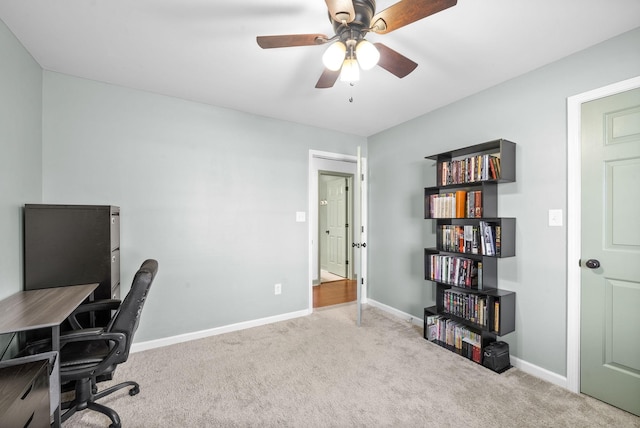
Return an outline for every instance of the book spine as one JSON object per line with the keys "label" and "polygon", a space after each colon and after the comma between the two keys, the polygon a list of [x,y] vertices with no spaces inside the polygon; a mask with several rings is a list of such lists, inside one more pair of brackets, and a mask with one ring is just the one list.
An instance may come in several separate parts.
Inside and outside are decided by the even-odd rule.
{"label": "book spine", "polygon": [[496,180],[498,179],[498,177],[495,164],[495,160],[496,158],[492,156],[489,160],[489,168],[491,176],[491,179]]}
{"label": "book spine", "polygon": [[455,192],[456,208],[455,218],[464,218],[465,216],[465,208],[466,196],[467,192],[463,190],[459,190]]}
{"label": "book spine", "polygon": [[495,226],[481,220],[480,226],[482,253],[483,255],[492,256],[496,256],[495,231]]}
{"label": "book spine", "polygon": [[430,218],[436,218],[436,206],[438,198],[438,195],[432,194],[434,195],[429,195],[429,212]]}

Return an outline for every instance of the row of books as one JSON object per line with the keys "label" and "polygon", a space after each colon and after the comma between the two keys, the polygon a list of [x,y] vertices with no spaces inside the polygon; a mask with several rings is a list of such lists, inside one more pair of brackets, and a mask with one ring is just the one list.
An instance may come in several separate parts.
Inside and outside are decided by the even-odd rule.
{"label": "row of books", "polygon": [[478,226],[474,225],[440,225],[440,239],[442,251],[472,254],[478,254],[490,256],[500,256],[501,229],[500,226],[483,221],[480,221]]}
{"label": "row of books", "polygon": [[487,298],[486,296],[456,292],[451,290],[444,290],[443,297],[443,306],[445,312],[470,321],[481,326],[487,326],[488,321],[487,310]]}
{"label": "row of books", "polygon": [[446,345],[454,348],[462,355],[478,363],[481,363],[482,357],[482,339],[480,334],[470,330],[460,323],[439,315],[427,316],[426,325],[426,334],[427,340],[440,342]]}
{"label": "row of books", "polygon": [[481,274],[481,262],[465,258],[447,255],[433,254],[429,258],[429,269],[428,278],[434,281],[436,281],[467,288],[477,288],[479,283],[478,279]]}
{"label": "row of books", "polygon": [[458,190],[460,191],[437,194],[433,194],[429,196],[429,210],[431,218],[478,218],[482,217],[482,191],[470,191]]}
{"label": "row of books", "polygon": [[497,180],[500,176],[500,158],[493,155],[486,154],[469,157],[461,160],[444,161],[440,165],[441,169],[441,181],[440,185],[445,185],[465,183],[490,180]]}

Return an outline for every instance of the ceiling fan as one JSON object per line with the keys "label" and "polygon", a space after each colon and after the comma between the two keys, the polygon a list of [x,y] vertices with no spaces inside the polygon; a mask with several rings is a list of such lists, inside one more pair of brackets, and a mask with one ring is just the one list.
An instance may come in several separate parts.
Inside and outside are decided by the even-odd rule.
{"label": "ceiling fan", "polygon": [[417,68],[417,63],[381,43],[371,43],[364,38],[369,33],[385,34],[455,5],[458,0],[402,0],[376,14],[375,0],[325,0],[328,8],[328,14],[336,34],[330,38],[323,34],[301,34],[260,36],[256,37],[258,45],[264,49],[300,46],[320,45],[331,43],[323,56],[324,70],[315,87],[320,88],[332,88],[338,78],[351,83],[359,79],[359,68],[366,70],[378,65],[401,79]]}

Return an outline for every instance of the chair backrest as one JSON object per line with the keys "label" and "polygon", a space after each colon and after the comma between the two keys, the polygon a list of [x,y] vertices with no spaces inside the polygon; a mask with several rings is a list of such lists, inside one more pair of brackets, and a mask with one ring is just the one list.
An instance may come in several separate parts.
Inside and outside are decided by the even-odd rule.
{"label": "chair backrest", "polygon": [[106,331],[122,333],[126,335],[127,340],[125,352],[121,361],[126,361],[131,345],[133,341],[133,337],[138,327],[141,313],[143,307],[149,290],[157,272],[158,268],[158,261],[151,259],[144,261],[134,277],[131,288],[118,309],[107,326]]}

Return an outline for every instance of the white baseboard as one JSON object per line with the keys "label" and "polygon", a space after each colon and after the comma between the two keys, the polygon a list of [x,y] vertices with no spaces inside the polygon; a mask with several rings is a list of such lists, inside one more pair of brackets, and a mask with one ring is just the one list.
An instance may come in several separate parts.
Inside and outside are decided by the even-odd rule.
{"label": "white baseboard", "polygon": [[558,374],[525,361],[511,355],[510,361],[513,366],[521,370],[526,373],[544,380],[566,389],[568,388],[567,378]]}
{"label": "white baseboard", "polygon": [[399,310],[387,305],[381,303],[369,298],[367,301],[367,304],[382,310],[395,316],[408,322],[410,322],[416,326],[423,327],[424,323],[423,319]]}
{"label": "white baseboard", "polygon": [[[510,356],[510,361],[512,365],[526,373],[554,384],[563,388],[568,389],[567,377],[565,377],[550,371],[513,356]],[[424,322],[422,318],[417,317],[371,299],[368,299],[368,304],[372,306],[380,309],[397,317],[406,321],[409,321],[418,326],[423,327]]]}
{"label": "white baseboard", "polygon": [[131,349],[132,353],[148,350],[185,342],[231,332],[260,326],[309,315],[312,312],[308,310],[303,310],[294,312],[253,320],[227,325],[210,329],[164,338],[138,343],[132,344]]}

